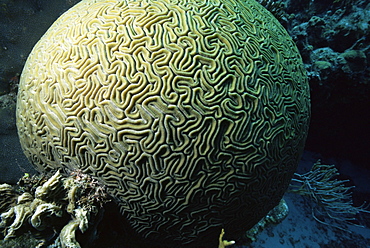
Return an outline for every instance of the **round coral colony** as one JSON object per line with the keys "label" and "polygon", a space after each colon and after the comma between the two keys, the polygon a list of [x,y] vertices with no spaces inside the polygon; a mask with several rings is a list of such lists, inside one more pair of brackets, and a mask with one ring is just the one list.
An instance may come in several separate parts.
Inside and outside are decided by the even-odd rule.
{"label": "round coral colony", "polygon": [[298,164],[307,134],[309,115],[309,88],[301,59],[295,44],[284,29],[272,15],[254,0],[157,0],[127,1],[109,0],[83,0],[65,13],[54,23],[36,45],[29,56],[21,76],[17,107],[17,128],[24,153],[40,172],[80,170],[100,180],[117,203],[131,228],[143,239],[175,247],[183,246],[196,247],[216,247],[221,229],[224,228],[230,238],[237,239],[279,203]]}

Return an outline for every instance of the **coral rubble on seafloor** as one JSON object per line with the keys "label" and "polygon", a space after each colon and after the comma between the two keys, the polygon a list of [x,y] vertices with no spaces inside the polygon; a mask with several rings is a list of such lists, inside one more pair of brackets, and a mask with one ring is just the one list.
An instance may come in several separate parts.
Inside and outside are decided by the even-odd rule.
{"label": "coral rubble on seafloor", "polygon": [[102,207],[109,199],[103,186],[95,179],[79,171],[74,171],[68,176],[63,175],[58,171],[48,179],[44,176],[32,176],[26,175],[18,182],[17,186],[12,186],[8,184],[0,184],[0,210],[1,216],[0,228],[4,240],[8,240],[27,232],[32,232],[39,242],[38,247],[53,244],[57,247],[80,247],[79,243],[76,239],[76,232],[84,233],[90,226],[90,221],[98,222],[102,216]]}
{"label": "coral rubble on seafloor", "polygon": [[270,210],[268,214],[263,218],[254,226],[246,232],[246,237],[252,242],[257,240],[258,235],[267,225],[272,224],[277,224],[281,222],[285,219],[289,212],[289,209],[287,204],[285,200],[282,198],[278,205],[271,210]]}

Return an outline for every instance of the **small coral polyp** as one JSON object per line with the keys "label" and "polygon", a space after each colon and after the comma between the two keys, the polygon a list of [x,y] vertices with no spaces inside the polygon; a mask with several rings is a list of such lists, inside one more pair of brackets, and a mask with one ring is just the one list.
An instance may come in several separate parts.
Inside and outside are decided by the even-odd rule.
{"label": "small coral polyp", "polygon": [[26,155],[40,172],[76,170],[99,179],[116,201],[132,229],[144,239],[173,247],[208,244],[215,247],[222,227],[233,240],[250,228],[280,201],[297,166],[307,134],[309,115],[309,90],[305,71],[296,46],[285,30],[271,14],[254,0],[142,0],[83,0],[60,17],[37,43],[27,60],[20,81],[17,108],[17,125],[22,147]]}

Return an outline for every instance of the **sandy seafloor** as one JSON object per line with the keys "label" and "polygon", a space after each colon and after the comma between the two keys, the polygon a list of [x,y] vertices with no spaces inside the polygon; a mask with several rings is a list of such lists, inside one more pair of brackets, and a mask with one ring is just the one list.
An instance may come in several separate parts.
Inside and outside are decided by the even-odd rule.
{"label": "sandy seafloor", "polygon": [[[319,223],[312,218],[310,200],[297,194],[287,193],[284,197],[289,208],[289,214],[280,224],[268,226],[263,232],[258,235],[257,240],[249,246],[239,246],[237,247],[270,248],[365,248],[370,247],[370,214],[363,214],[358,218],[364,218],[363,220],[368,227],[360,227],[347,225],[342,223],[340,227],[349,231],[345,231]],[[327,160],[333,162],[337,168],[340,167],[340,173],[345,178],[350,178],[351,182],[356,186],[353,199],[356,207],[366,198],[370,200],[368,197],[370,193],[370,171],[363,169],[359,170],[348,161],[337,161],[333,158]],[[305,151],[301,159],[297,172],[302,173],[307,172],[317,160],[321,158],[320,154]]]}

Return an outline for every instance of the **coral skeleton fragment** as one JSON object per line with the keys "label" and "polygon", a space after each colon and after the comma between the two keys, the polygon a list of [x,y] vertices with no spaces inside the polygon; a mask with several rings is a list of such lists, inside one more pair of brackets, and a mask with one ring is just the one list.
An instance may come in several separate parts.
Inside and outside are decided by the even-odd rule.
{"label": "coral skeleton fragment", "polygon": [[[97,181],[89,176],[77,171],[66,177],[62,176],[58,170],[54,175],[40,185],[37,185],[46,178],[42,176],[34,176],[32,180],[28,178],[22,178],[16,187],[5,184],[0,185],[0,193],[1,199],[5,199],[3,196],[9,195],[10,190],[15,193],[11,196],[17,200],[13,202],[7,201],[2,210],[1,216],[0,228],[3,232],[5,241],[20,235],[26,231],[30,231],[38,236],[39,246],[49,245],[53,243],[58,247],[81,247],[75,237],[77,231],[84,233],[89,227],[89,221],[99,221],[95,218],[100,214],[103,204],[107,202],[109,198],[104,189]],[[28,187],[19,187],[24,184]]]}

